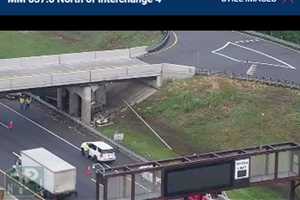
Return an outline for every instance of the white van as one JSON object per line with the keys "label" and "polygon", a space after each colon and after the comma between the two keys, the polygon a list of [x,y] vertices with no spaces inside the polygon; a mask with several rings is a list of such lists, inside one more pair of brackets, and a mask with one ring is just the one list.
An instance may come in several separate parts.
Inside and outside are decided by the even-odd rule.
{"label": "white van", "polygon": [[[116,156],[113,147],[106,143],[101,141],[96,141],[98,142],[85,142],[81,144],[81,149],[82,155],[87,156],[95,161],[103,162],[107,162],[116,160]],[[86,146],[86,150],[85,148]]]}

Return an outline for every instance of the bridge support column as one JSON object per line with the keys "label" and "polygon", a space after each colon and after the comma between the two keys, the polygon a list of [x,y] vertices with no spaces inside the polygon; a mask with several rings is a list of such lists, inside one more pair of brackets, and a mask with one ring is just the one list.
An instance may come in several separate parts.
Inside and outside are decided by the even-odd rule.
{"label": "bridge support column", "polygon": [[159,88],[162,86],[162,80],[161,76],[157,76],[156,79],[156,87]]}
{"label": "bridge support column", "polygon": [[105,85],[101,85],[95,92],[95,96],[96,104],[98,104],[105,105],[106,103],[106,90]]}
{"label": "bridge support column", "polygon": [[79,98],[80,98],[75,92],[71,91],[70,90],[69,101],[69,113],[70,115],[74,115],[75,117],[79,117],[79,112],[78,114],[79,108]]}
{"label": "bridge support column", "polygon": [[63,88],[57,88],[57,108],[61,110],[65,109],[64,108],[64,103],[65,93],[65,89]]}
{"label": "bridge support column", "polygon": [[85,87],[82,89],[81,98],[82,96],[81,107],[81,120],[87,124],[90,124],[91,120],[92,101],[92,88],[90,87]]}

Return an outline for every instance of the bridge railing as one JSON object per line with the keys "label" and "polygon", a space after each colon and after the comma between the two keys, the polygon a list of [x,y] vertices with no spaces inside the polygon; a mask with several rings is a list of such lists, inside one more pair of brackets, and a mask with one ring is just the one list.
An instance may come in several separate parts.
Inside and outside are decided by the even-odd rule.
{"label": "bridge railing", "polygon": [[37,56],[25,57],[5,59],[0,59],[0,65],[1,69],[14,67],[15,68],[32,67],[32,66],[36,67],[42,65],[49,64],[54,65],[67,64],[77,62],[87,62],[101,60],[108,60],[126,58],[134,58],[146,53],[146,46],[137,47],[124,49],[120,49],[101,51],[94,51],[75,53],[61,54],[53,55]]}

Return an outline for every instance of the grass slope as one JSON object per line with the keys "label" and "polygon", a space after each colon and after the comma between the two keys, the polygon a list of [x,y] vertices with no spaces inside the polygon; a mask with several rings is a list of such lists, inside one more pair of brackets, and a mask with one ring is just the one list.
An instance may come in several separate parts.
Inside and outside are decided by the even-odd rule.
{"label": "grass slope", "polygon": [[133,47],[138,46],[150,45],[159,41],[161,35],[159,31],[149,32],[151,31],[28,31],[1,31],[0,34],[0,52],[0,58],[8,58],[30,56],[46,55],[51,54],[69,53],[87,51],[102,50]]}
{"label": "grass slope", "polygon": [[[125,145],[138,152],[150,159],[163,159],[181,154],[186,154],[194,152],[206,152],[218,150],[239,148],[268,143],[274,143],[286,141],[300,141],[300,136],[298,133],[300,130],[300,92],[293,90],[262,85],[253,83],[237,81],[218,77],[195,77],[194,79],[172,82],[163,87],[160,91],[144,102],[135,108],[169,144],[174,147],[174,151],[170,151],[161,144],[153,134],[140,123],[131,112],[127,111],[120,114],[115,121],[115,126],[100,129],[106,134],[112,137],[114,131],[118,130],[125,133]],[[268,188],[255,187],[246,189],[232,191],[228,192],[233,200],[275,200],[284,199],[281,193],[276,190]]]}
{"label": "grass slope", "polygon": [[262,32],[278,38],[288,41],[296,43],[296,44],[300,44],[300,31],[262,31]]}

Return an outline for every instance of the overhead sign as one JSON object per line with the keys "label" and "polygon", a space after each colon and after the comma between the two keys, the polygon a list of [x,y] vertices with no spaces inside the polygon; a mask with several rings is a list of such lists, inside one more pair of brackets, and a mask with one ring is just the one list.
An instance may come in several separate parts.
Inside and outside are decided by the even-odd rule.
{"label": "overhead sign", "polygon": [[237,180],[242,179],[249,178],[249,167],[250,159],[248,158],[249,159],[236,160],[235,163],[235,180]]}
{"label": "overhead sign", "polygon": [[211,165],[196,165],[179,169],[173,169],[164,171],[164,192],[166,197],[174,197],[188,194],[196,192],[203,192],[211,190],[216,190],[220,188],[232,186],[232,179],[233,175],[232,170],[232,162],[225,163],[219,163]]}

